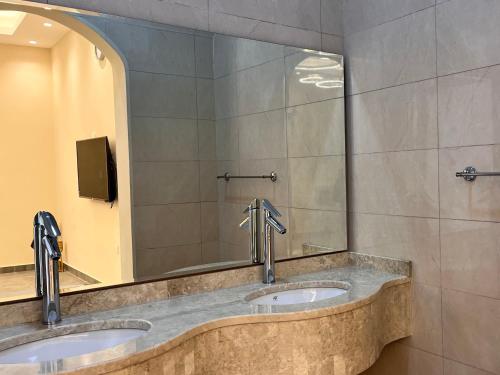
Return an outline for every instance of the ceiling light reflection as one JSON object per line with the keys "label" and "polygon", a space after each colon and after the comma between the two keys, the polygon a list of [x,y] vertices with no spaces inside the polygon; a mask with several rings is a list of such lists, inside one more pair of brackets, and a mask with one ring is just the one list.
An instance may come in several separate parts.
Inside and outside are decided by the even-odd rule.
{"label": "ceiling light reflection", "polygon": [[325,80],[321,81],[315,82],[316,87],[321,88],[329,89],[334,88],[342,88],[343,86],[343,81],[339,80]]}
{"label": "ceiling light reflection", "polygon": [[310,71],[315,71],[336,70],[342,70],[341,63],[336,60],[328,58],[322,57],[313,56],[309,56],[300,62],[295,68],[295,70]]}
{"label": "ceiling light reflection", "polygon": [[311,74],[307,76],[299,79],[299,82],[306,84],[315,84],[318,82],[324,81],[324,78],[321,76],[317,74]]}

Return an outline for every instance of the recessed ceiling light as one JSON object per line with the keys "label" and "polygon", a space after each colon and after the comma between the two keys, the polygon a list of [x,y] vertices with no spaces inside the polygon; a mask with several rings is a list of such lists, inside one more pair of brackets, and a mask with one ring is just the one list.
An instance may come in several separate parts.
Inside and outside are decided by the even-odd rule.
{"label": "recessed ceiling light", "polygon": [[53,24],[49,22],[44,22],[43,25],[44,26],[49,28],[53,26]]}
{"label": "recessed ceiling light", "polygon": [[22,12],[14,11],[0,11],[0,34],[5,35],[13,35],[25,17],[26,13]]}
{"label": "recessed ceiling light", "polygon": [[29,44],[36,45],[38,44],[38,42],[34,40],[30,40],[29,43]]}

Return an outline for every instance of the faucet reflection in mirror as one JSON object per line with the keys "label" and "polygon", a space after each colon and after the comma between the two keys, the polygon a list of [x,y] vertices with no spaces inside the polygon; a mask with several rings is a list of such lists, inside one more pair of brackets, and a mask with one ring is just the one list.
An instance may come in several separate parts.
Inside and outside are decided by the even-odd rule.
{"label": "faucet reflection in mirror", "polygon": [[43,297],[42,308],[42,323],[49,325],[55,324],[61,320],[59,294],[59,282],[58,261],[61,257],[61,253],[58,245],[57,238],[61,233],[54,216],[50,212],[40,211],[35,215],[34,222],[34,238],[31,245],[34,251],[35,261],[36,294]]}

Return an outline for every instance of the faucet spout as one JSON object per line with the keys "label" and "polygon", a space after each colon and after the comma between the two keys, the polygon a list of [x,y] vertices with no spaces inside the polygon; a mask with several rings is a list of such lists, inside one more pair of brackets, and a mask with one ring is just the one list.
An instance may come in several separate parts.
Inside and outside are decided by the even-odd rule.
{"label": "faucet spout", "polygon": [[266,221],[269,225],[273,227],[274,230],[280,234],[286,234],[287,230],[281,223],[272,216],[268,216],[267,218],[266,216]]}
{"label": "faucet spout", "polygon": [[279,222],[276,218],[281,216],[278,210],[265,198],[262,202],[262,208],[264,212],[264,264],[263,269],[264,273],[263,278],[263,282],[270,285],[276,281],[275,266],[274,231],[282,235],[287,231],[284,225]]}

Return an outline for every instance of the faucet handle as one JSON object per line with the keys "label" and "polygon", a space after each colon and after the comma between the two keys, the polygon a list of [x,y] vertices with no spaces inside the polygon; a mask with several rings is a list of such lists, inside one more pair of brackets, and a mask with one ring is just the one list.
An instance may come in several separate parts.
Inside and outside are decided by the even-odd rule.
{"label": "faucet handle", "polygon": [[273,206],[269,200],[265,199],[263,199],[262,202],[262,207],[266,210],[270,212],[273,216],[278,217],[282,216],[280,212]]}

